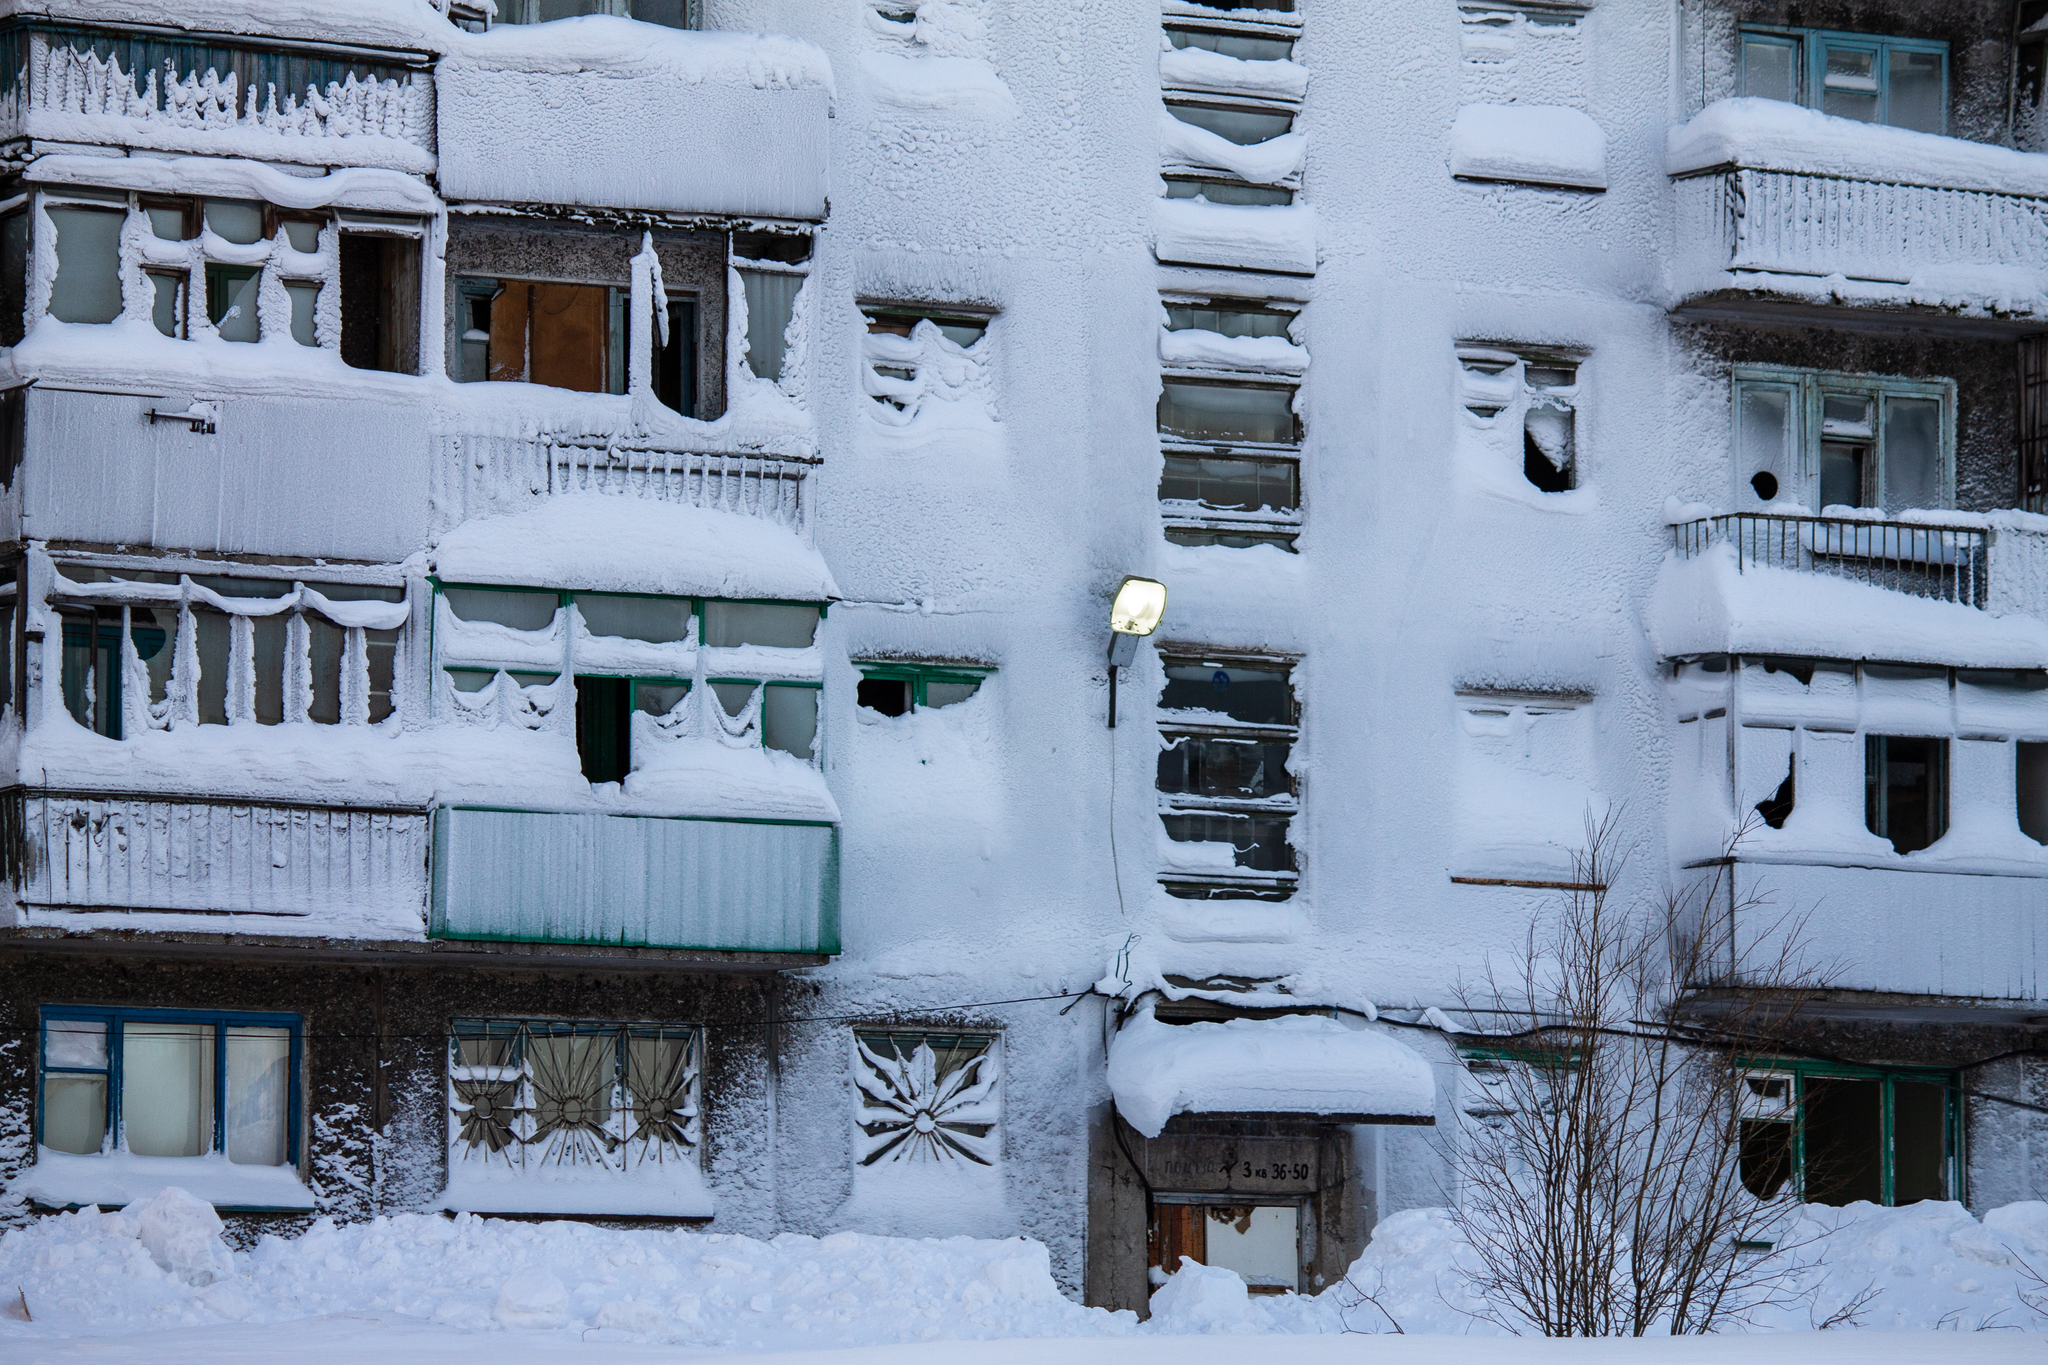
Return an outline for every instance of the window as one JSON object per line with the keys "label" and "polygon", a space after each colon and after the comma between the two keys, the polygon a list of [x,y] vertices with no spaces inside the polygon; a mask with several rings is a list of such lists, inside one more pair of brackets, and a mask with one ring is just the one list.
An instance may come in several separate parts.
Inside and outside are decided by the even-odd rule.
{"label": "window", "polygon": [[85,1156],[124,1151],[151,1157],[201,1157],[218,1152],[240,1165],[297,1165],[300,1140],[300,1081],[303,1047],[301,1020],[295,1015],[45,1007],[42,1016],[37,1142],[53,1151]]}
{"label": "window", "polygon": [[1948,831],[1948,739],[1940,738],[1870,735],[1866,737],[1866,824],[1870,832],[1890,841],[1897,852],[1904,855],[1930,846]]}
{"label": "window", "polygon": [[1241,206],[1276,206],[1293,204],[1295,190],[1282,186],[1255,185],[1240,180],[1218,177],[1175,175],[1165,177],[1165,197],[1169,199],[1198,199],[1208,203]]}
{"label": "window", "polygon": [[[66,708],[77,722],[111,739],[133,738],[143,728],[167,729],[199,724],[376,723],[392,715],[398,639],[410,611],[403,587],[117,570],[65,563],[49,595],[64,624],[61,685]],[[130,680],[148,682],[148,695],[130,695]]]}
{"label": "window", "polygon": [[1181,121],[1214,133],[1237,145],[1255,145],[1291,131],[1294,113],[1286,107],[1245,106],[1177,101],[1169,101],[1166,106],[1169,113]]}
{"label": "window", "polygon": [[2020,742],[2017,746],[2016,798],[2019,824],[2022,832],[2039,843],[2048,844],[2048,743]]}
{"label": "window", "polygon": [[1812,1203],[1840,1206],[1861,1200],[1888,1206],[1959,1197],[1958,1144],[1960,1113],[1953,1074],[1939,1071],[1890,1071],[1794,1061],[1745,1072],[1740,1092],[1740,1174],[1746,1189],[1761,1199],[1787,1195]]}
{"label": "window", "polygon": [[947,706],[973,697],[990,670],[976,667],[890,661],[860,665],[863,680],[858,684],[857,704],[887,717],[903,716],[913,711]]}
{"label": "window", "polygon": [[1830,115],[1938,134],[1945,132],[1947,101],[1947,46],[1946,42],[1791,28],[1743,28],[1738,89],[1741,95],[1792,102],[1814,108]]}
{"label": "window", "polygon": [[993,314],[968,308],[943,309],[865,302],[860,307],[869,327],[861,348],[867,365],[866,389],[877,405],[909,421],[927,395],[948,398],[964,397],[978,381],[984,352],[981,347]]}
{"label": "window", "polygon": [[854,1034],[854,1064],[857,1087],[858,1161],[864,1167],[893,1165],[992,1166],[1000,1154],[997,1036],[987,1033],[860,1031]]}
{"label": "window", "polygon": [[466,1162],[540,1172],[585,1167],[627,1172],[637,1167],[701,1162],[703,1030],[695,1025],[531,1020],[456,1020],[449,1043],[449,1135],[451,1168]]}
{"label": "window", "polygon": [[465,381],[529,382],[582,392],[625,393],[628,290],[618,286],[464,277],[456,281],[461,324],[459,378]]}
{"label": "window", "polygon": [[1821,510],[1834,506],[1883,508],[1894,512],[1914,508],[1941,508],[1953,505],[1955,385],[1949,380],[1920,381],[1742,365],[1736,368],[1734,390],[1739,504],[1750,509],[1782,500]]}
{"label": "window", "polygon": [[1297,1292],[1301,1281],[1300,1202],[1270,1203],[1229,1202],[1235,1196],[1155,1196],[1150,1231],[1150,1263],[1166,1274],[1178,1269],[1183,1258],[1237,1272],[1253,1295],[1271,1295]]}
{"label": "window", "polygon": [[13,346],[20,342],[24,332],[31,233],[29,209],[24,206],[0,216],[0,345]]}
{"label": "window", "polygon": [[1298,519],[1300,424],[1294,412],[1295,389],[1290,385],[1233,383],[1173,378],[1164,381],[1156,415],[1163,448],[1163,468],[1159,495],[1168,520],[1167,538],[1179,544],[1272,544],[1290,548]]}
{"label": "window", "polygon": [[[714,725],[733,738],[752,733],[763,746],[815,763],[819,683],[798,678],[707,677],[713,707],[690,708],[700,649],[748,651],[738,660],[758,668],[765,658],[757,650],[808,650],[823,612],[818,604],[706,601],[687,598],[489,586],[437,585],[436,654],[456,716],[485,723],[509,722],[542,729],[557,712],[573,726],[584,775],[593,783],[624,781],[650,751],[675,738],[709,733]],[[561,688],[565,636],[570,687]]]}
{"label": "window", "polygon": [[51,285],[48,314],[68,323],[107,323],[119,316],[122,306],[120,279],[120,235],[126,216],[124,209],[51,204],[45,211],[56,234],[56,273]]}
{"label": "window", "polygon": [[747,335],[749,369],[758,377],[772,382],[781,380],[787,359],[787,330],[793,318],[796,298],[804,282],[805,274],[793,271],[771,271],[758,268],[745,268],[738,272],[742,283],[748,315]]}
{"label": "window", "polygon": [[701,27],[701,0],[500,0],[493,22],[497,24],[530,24],[586,15],[604,14],[626,16],[640,21],[678,29],[696,29]]}
{"label": "window", "polygon": [[1461,391],[1466,411],[1491,426],[1509,423],[1508,440],[1519,427],[1519,458],[1522,474],[1532,486],[1546,493],[1566,492],[1578,485],[1576,410],[1580,357],[1569,353],[1469,344],[1457,348],[1463,373]]}
{"label": "window", "polygon": [[685,417],[697,416],[697,307],[694,299],[671,297],[668,302],[668,334],[666,342],[657,341],[654,369],[654,387],[657,401]]}
{"label": "window", "polygon": [[1162,882],[1171,894],[1188,899],[1237,898],[1284,899],[1291,895],[1298,874],[1288,829],[1298,806],[1296,785],[1287,767],[1298,724],[1289,663],[1279,660],[1165,655],[1165,681],[1159,704],[1160,750],[1156,774],[1165,836]]}
{"label": "window", "polygon": [[1241,32],[1222,32],[1189,27],[1170,22],[1165,28],[1166,41],[1176,50],[1193,49],[1214,52],[1220,55],[1246,61],[1281,61],[1290,59],[1294,40],[1291,35]]}

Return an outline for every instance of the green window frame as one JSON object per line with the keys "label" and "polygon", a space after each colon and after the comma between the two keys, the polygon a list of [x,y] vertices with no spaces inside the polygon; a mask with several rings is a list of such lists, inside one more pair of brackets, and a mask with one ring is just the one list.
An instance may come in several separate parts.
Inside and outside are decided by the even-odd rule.
{"label": "green window frame", "polygon": [[[1789,1189],[1800,1201],[1846,1203],[1845,1193],[1889,1206],[1929,1199],[1963,1199],[1963,1090],[1958,1072],[1935,1068],[1886,1068],[1799,1059],[1743,1058],[1737,1064],[1744,1083],[1738,1087],[1745,1185],[1758,1195],[1750,1181],[1752,1160],[1787,1161],[1782,1185],[1767,1198]],[[1872,1084],[1878,1128],[1873,1146],[1877,1170],[1858,1181],[1842,1179],[1843,1157],[1822,1150],[1816,1132],[1825,1120],[1815,1113],[1834,1098],[1829,1083]],[[1924,1151],[1906,1155],[1919,1159],[1920,1169],[1901,1171],[1901,1126],[1909,1142],[1936,1138],[1940,1145],[1937,1161],[1927,1164]],[[1774,1098],[1760,1093],[1759,1086],[1775,1079],[1786,1081],[1790,1093]],[[1930,1090],[1939,1090],[1940,1112],[1931,1125],[1925,1110]],[[1759,1126],[1785,1130],[1774,1134],[1757,1133]]]}
{"label": "green window frame", "polygon": [[[1743,25],[1739,32],[1738,93],[1781,99],[1790,92],[1802,106],[1863,121],[1944,135],[1950,98],[1949,45],[1944,41],[1785,26]],[[1931,118],[1924,103],[1916,106],[1909,94],[1894,98],[1893,72],[1904,65],[1934,57],[1940,73],[1938,103]],[[1867,65],[1868,75],[1855,69]]]}
{"label": "green window frame", "polygon": [[[1791,499],[1819,512],[1829,505],[1881,507],[1892,513],[1910,508],[1953,508],[1956,483],[1956,383],[1948,378],[1924,379],[1836,372],[1767,365],[1738,365],[1733,369],[1731,426],[1735,451],[1736,510],[1753,511],[1768,503]],[[1917,427],[1924,430],[1927,404],[1933,404],[1935,468],[1912,467],[1892,449]],[[1867,431],[1852,433],[1838,420],[1838,408],[1866,403]],[[1844,504],[1841,493],[1853,484],[1856,501]],[[1845,452],[1854,458],[1845,469]]]}
{"label": "green window frame", "polygon": [[911,712],[932,708],[928,691],[932,683],[970,687],[976,692],[995,670],[991,668],[946,664],[923,664],[912,662],[889,661],[857,664],[863,681],[902,682],[911,686]]}

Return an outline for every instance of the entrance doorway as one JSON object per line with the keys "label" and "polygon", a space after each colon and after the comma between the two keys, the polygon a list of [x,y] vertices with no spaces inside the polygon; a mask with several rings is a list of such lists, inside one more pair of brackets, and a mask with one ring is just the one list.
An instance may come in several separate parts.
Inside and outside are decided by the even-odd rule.
{"label": "entrance doorway", "polygon": [[1278,1204],[1231,1203],[1208,1197],[1155,1193],[1150,1234],[1151,1277],[1156,1284],[1180,1267],[1183,1257],[1238,1273],[1253,1294],[1295,1293],[1300,1290],[1302,1209],[1298,1201]]}

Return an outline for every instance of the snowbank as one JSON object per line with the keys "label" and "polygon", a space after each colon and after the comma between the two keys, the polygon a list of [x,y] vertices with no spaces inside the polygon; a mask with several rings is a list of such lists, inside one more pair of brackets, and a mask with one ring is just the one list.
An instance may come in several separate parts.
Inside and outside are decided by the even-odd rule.
{"label": "snowbank", "polygon": [[1809,173],[1875,181],[2012,194],[2048,195],[2048,156],[1833,116],[1785,102],[1755,98],[1735,98],[1717,101],[1667,134],[1666,171],[1673,176],[1695,174],[1728,166]]}
{"label": "snowbank", "polygon": [[100,1205],[121,1206],[159,1197],[164,1190],[189,1191],[209,1208],[305,1210],[316,1208],[315,1198],[292,1167],[235,1164],[222,1152],[199,1157],[152,1157],[125,1151],[88,1155],[60,1152],[38,1145],[34,1164],[24,1168],[7,1187],[9,1196],[53,1207]]}
{"label": "snowbank", "polygon": [[1605,134],[1587,114],[1569,107],[1525,104],[1475,104],[1459,109],[1451,129],[1450,168],[1453,177],[1601,190],[1606,189]]}
{"label": "snowbank", "polygon": [[1148,1007],[1130,1018],[1109,1044],[1108,1079],[1119,1113],[1146,1137],[1156,1137],[1175,1113],[1269,1113],[1368,1114],[1395,1121],[1434,1122],[1436,1086],[1428,1064],[1415,1051],[1384,1035],[1325,1016],[1300,1015],[1179,1025],[1160,1023]]}

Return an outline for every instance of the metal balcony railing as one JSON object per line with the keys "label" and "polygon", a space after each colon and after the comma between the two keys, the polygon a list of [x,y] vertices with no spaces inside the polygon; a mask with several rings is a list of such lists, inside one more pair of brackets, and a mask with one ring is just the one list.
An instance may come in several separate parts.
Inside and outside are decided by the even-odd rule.
{"label": "metal balcony railing", "polygon": [[1681,559],[1697,558],[1716,542],[1735,547],[1738,571],[1756,565],[1825,574],[1916,596],[1984,609],[1989,595],[1990,532],[1982,529],[1899,522],[1761,513],[1739,513],[1711,517],[1673,525],[1675,547]]}

